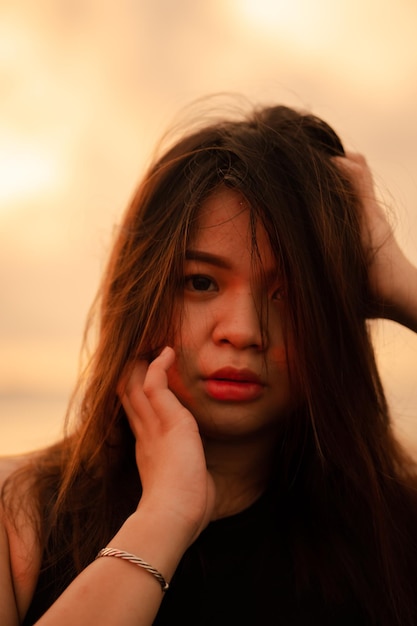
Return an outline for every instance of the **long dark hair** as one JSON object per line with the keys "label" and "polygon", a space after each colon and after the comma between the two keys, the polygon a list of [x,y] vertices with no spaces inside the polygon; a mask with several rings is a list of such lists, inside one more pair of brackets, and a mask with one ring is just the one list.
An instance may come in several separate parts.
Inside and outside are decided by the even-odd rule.
{"label": "long dark hair", "polygon": [[282,106],[257,108],[240,119],[219,120],[185,134],[150,166],[121,223],[93,312],[99,318],[97,347],[78,387],[79,404],[74,400],[77,417],[70,435],[34,460],[26,473],[37,496],[40,539],[44,548],[44,567],[57,567],[65,559],[67,578],[61,576],[56,595],[91,560],[137,505],[141,489],[135,463],[133,438],[116,392],[119,379],[136,355],[150,359],[171,339],[173,303],[181,285],[185,248],[195,229],[200,205],[221,184],[238,190],[246,198],[253,219],[264,224],[284,276],[289,328],[296,357],[291,375],[303,401],[285,425],[282,448],[277,455],[276,479],[288,494],[289,516],[293,515],[292,539],[297,577],[331,600],[347,586],[354,594],[372,623],[410,625],[417,622],[417,602],[413,584],[416,574],[416,482],[410,461],[395,440],[368,330],[367,317],[371,309],[365,257],[361,247],[358,199],[332,158],[345,153],[336,133],[318,117]]}

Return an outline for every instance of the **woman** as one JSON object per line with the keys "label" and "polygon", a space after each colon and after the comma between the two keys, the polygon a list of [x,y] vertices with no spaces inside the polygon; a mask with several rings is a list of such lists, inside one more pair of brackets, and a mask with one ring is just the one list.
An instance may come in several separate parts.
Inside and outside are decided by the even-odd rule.
{"label": "woman", "polygon": [[0,614],[2,625],[115,624],[124,626],[154,624],[348,624],[409,625],[417,623],[416,473],[412,463],[395,439],[367,328],[367,317],[388,317],[417,331],[417,271],[402,253],[375,198],[371,176],[362,156],[346,155],[334,131],[316,117],[278,106],[256,110],[242,120],[223,120],[188,133],[151,166],[129,208],[118,233],[96,305],[99,319],[98,344],[78,390],[81,401],[76,422],[67,439],[36,455],[5,482],[1,569]]}

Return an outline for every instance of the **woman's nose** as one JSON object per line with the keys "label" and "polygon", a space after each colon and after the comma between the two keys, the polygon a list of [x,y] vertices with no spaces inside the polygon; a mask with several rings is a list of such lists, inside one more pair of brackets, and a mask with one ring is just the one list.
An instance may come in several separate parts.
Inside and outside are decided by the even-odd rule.
{"label": "woman's nose", "polygon": [[252,292],[235,294],[224,300],[217,311],[216,320],[213,331],[213,339],[217,344],[226,343],[232,345],[238,349],[253,348],[259,350],[263,350],[265,343],[265,338],[261,323],[261,307],[255,302]]}

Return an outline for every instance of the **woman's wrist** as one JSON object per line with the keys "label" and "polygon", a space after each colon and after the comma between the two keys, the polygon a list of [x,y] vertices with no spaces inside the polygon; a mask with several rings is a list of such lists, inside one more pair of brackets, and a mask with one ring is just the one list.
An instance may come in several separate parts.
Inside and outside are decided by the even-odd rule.
{"label": "woman's wrist", "polygon": [[135,555],[144,560],[161,573],[165,580],[169,583],[181,558],[191,542],[192,533],[187,529],[185,524],[179,523],[178,517],[166,511],[158,511],[146,505],[137,509],[125,522],[106,547],[125,551]]}

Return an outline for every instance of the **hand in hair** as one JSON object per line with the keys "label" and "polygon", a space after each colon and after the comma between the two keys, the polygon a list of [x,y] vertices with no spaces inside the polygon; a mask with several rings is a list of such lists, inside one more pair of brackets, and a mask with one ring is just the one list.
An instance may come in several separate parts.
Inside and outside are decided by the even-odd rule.
{"label": "hand in hair", "polygon": [[189,535],[190,545],[210,520],[214,505],[214,483],[207,469],[203,447],[196,421],[191,414],[178,400],[168,387],[167,371],[174,361],[176,353],[170,348],[165,348],[159,356],[149,364],[142,361],[137,363],[128,381],[119,391],[123,405],[136,440],[136,460],[142,483],[143,493],[140,503],[140,510],[172,517],[172,523],[179,524]]}
{"label": "hand in hair", "polygon": [[408,327],[413,330],[417,331],[417,269],[404,254],[395,237],[393,229],[381,205],[377,199],[372,174],[366,161],[362,155],[354,153],[346,153],[346,157],[338,157],[334,158],[342,172],[347,176],[359,198],[359,204],[361,211],[362,240],[366,257],[368,261],[368,270],[369,284],[372,297],[371,312],[373,317],[381,317],[394,320]]}

